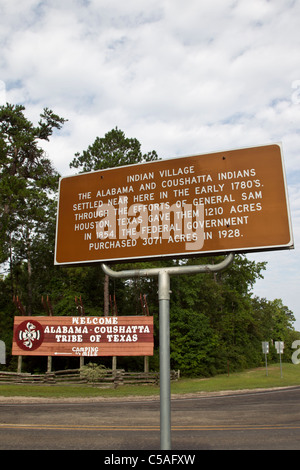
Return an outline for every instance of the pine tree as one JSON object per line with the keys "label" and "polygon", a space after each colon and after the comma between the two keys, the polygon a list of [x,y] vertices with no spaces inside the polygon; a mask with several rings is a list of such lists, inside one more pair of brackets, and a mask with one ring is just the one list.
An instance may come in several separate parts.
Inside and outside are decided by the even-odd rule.
{"label": "pine tree", "polygon": [[49,140],[55,128],[60,130],[65,121],[47,108],[45,108],[36,127],[24,116],[25,106],[7,104],[0,107],[0,263],[9,262],[12,289],[14,289],[14,268],[19,264],[26,261],[27,267],[27,290],[28,314],[31,310],[32,296],[31,280],[32,272],[32,252],[34,243],[44,235],[46,226],[53,215],[53,196],[57,190],[58,174],[40,146],[40,140]]}

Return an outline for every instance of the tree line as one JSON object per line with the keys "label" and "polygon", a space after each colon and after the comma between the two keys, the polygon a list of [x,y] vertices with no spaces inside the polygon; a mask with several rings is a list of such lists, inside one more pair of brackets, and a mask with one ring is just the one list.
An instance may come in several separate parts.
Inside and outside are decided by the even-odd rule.
{"label": "tree line", "polygon": [[[150,359],[150,369],[158,370],[159,360],[157,279],[138,278],[127,281],[111,279],[104,275],[100,266],[68,267],[54,266],[54,254],[57,196],[59,175],[41,147],[42,141],[49,140],[54,132],[59,132],[66,120],[45,107],[36,126],[25,117],[25,106],[8,104],[0,107],[0,325],[0,339],[6,343],[7,353],[7,370],[15,370],[17,358],[10,356],[14,316],[19,314],[18,307],[22,306],[26,315],[44,315],[50,307],[55,315],[109,315],[117,311],[118,315],[143,315],[145,303],[154,320],[155,354]],[[291,344],[299,335],[292,326],[295,320],[292,312],[278,299],[272,301],[252,296],[252,289],[257,279],[263,277],[263,271],[267,268],[266,263],[257,263],[249,260],[243,255],[237,255],[231,267],[222,273],[186,275],[171,278],[170,330],[171,346],[171,368],[180,370],[185,376],[205,376],[262,365],[264,358],[262,352],[261,341],[271,342],[269,361],[279,360],[271,341],[284,341],[286,346],[284,360],[290,360],[292,353]],[[140,142],[135,138],[127,138],[123,132],[116,127],[94,141],[84,152],[76,153],[69,166],[82,172],[157,160],[158,156],[154,150],[143,155]],[[121,264],[115,269],[138,268],[183,264],[217,263],[224,258],[218,256],[175,260]],[[45,370],[45,358],[27,357],[23,367],[30,372]],[[143,358],[118,358],[118,366],[131,370],[142,370]],[[55,358],[54,368],[76,367],[76,358]],[[99,362],[110,367],[111,358],[97,358]]]}

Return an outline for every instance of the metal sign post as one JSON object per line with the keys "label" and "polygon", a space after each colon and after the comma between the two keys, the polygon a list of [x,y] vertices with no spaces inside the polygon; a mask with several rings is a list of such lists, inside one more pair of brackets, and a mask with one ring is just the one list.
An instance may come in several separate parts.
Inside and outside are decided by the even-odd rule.
{"label": "metal sign post", "polygon": [[267,356],[268,352],[269,354],[269,342],[262,342],[262,348],[263,352],[265,355],[266,374],[267,377],[268,375],[267,358]]}
{"label": "metal sign post", "polygon": [[275,347],[280,357],[280,371],[281,379],[283,376],[282,369],[282,365],[281,354],[283,354],[284,346],[284,342],[280,341],[276,341],[275,343]]}
{"label": "metal sign post", "polygon": [[170,275],[190,274],[219,272],[230,266],[234,258],[234,254],[229,254],[222,262],[216,265],[207,265],[185,266],[147,269],[127,270],[118,272],[114,271],[104,264],[101,265],[104,273],[114,278],[121,278],[144,277],[158,276],[159,318],[159,334],[160,356],[160,426],[161,450],[171,450],[171,404],[170,381]]}
{"label": "metal sign post", "polygon": [[6,346],[4,342],[5,341],[0,340],[0,364],[6,364]]}

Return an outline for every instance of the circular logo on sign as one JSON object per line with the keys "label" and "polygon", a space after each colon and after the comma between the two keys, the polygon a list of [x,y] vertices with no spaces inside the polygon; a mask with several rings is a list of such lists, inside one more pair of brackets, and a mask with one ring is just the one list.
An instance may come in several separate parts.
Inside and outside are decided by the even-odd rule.
{"label": "circular logo on sign", "polygon": [[39,322],[32,320],[28,321],[24,321],[16,328],[15,338],[18,346],[23,350],[32,351],[37,349],[42,343],[44,338],[44,334],[42,325]]}

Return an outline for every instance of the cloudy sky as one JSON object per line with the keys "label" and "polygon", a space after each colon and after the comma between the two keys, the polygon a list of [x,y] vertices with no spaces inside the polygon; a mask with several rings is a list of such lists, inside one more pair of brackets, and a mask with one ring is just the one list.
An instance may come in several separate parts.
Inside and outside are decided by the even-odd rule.
{"label": "cloudy sky", "polygon": [[63,129],[44,147],[57,170],[64,176],[72,174],[69,165],[75,152],[85,150],[94,140],[117,126],[129,137],[136,137],[141,143],[143,152],[156,150],[160,158],[168,158],[282,142],[283,146],[296,250],[248,255],[250,259],[269,262],[263,279],[256,284],[254,293],[269,300],[280,298],[294,313],[297,319],[295,327],[300,330],[300,303],[298,297],[300,286],[300,258],[298,249],[300,238],[300,36],[299,28],[300,2],[296,0],[75,0],[21,0],[0,0],[0,104],[7,102],[26,105],[26,116],[36,124],[43,108],[47,107],[68,120]]}

